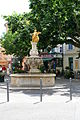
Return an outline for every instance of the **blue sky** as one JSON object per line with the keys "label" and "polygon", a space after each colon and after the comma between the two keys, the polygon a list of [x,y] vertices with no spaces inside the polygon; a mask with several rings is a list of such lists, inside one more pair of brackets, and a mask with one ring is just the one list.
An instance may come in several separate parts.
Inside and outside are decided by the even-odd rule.
{"label": "blue sky", "polygon": [[18,13],[29,12],[30,11],[29,8],[29,1],[27,0],[1,0],[0,3],[0,37],[4,31],[5,33],[5,29],[4,25],[5,21],[3,20],[1,16],[4,15],[11,15],[14,11]]}

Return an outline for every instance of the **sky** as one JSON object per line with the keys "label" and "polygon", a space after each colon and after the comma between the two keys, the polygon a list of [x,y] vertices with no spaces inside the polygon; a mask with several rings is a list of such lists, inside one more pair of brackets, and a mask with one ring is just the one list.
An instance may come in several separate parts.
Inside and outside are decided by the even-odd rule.
{"label": "sky", "polygon": [[27,0],[0,0],[0,36],[3,35],[1,34],[7,30],[5,29],[4,24],[5,22],[1,16],[6,15],[11,15],[14,11],[18,13],[29,12],[30,11],[29,8],[29,1]]}

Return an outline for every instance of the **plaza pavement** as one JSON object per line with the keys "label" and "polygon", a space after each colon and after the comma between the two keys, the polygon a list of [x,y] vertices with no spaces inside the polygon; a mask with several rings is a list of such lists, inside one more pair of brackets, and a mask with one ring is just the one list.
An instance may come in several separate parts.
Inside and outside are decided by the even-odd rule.
{"label": "plaza pavement", "polygon": [[73,80],[72,83],[72,88],[73,94],[72,101],[70,101],[70,95],[69,80],[65,80],[60,78],[57,78],[55,86],[51,88],[52,87],[47,88],[43,88],[43,91],[42,102],[40,102],[40,90],[39,88],[35,89],[29,88],[14,88],[10,87],[10,98],[9,102],[7,102],[6,85],[6,83],[0,83],[0,120],[80,120],[80,81],[78,80]]}

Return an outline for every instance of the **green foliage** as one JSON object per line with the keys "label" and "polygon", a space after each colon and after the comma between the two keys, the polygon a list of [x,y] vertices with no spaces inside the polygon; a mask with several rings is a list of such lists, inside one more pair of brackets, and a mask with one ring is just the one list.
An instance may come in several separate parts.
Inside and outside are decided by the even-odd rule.
{"label": "green foliage", "polygon": [[29,15],[30,14],[20,14],[18,15],[15,13],[10,16],[4,16],[4,18],[7,22],[8,20],[8,25],[9,29],[7,33],[6,33],[2,39],[2,44],[5,49],[7,54],[12,54],[14,55],[23,57],[29,54],[29,51],[31,47],[30,40],[31,40],[31,36],[30,33],[33,29],[32,25],[30,24],[28,19]]}
{"label": "green foliage", "polygon": [[[36,27],[37,30],[41,32],[40,39],[38,44],[38,48],[39,50],[41,49],[43,50],[49,47],[52,48],[56,46],[57,44],[70,43],[78,47],[80,47],[80,0],[73,0],[75,1],[69,0],[30,0],[30,6],[31,12],[29,13],[19,14],[13,13],[13,14],[8,16],[4,16],[4,19],[9,22],[8,23],[9,30],[8,31],[4,36],[2,39],[2,44],[5,49],[7,54],[14,54],[14,55],[23,57],[29,54],[29,51],[31,47],[30,40],[31,42],[31,37],[30,33],[33,33],[34,28]],[[70,39],[67,38],[69,37]]]}
{"label": "green foliage", "polygon": [[74,73],[71,71],[65,71],[64,73],[64,77],[68,79],[70,78],[74,78]]}
{"label": "green foliage", "polygon": [[[79,40],[80,34],[80,0],[73,0],[75,1],[69,0],[49,0],[51,1],[45,0],[30,0],[31,4],[30,2],[30,9],[32,9],[32,18],[33,18],[32,20],[38,29],[41,30],[42,34],[41,38],[42,40],[41,42],[45,47],[49,45],[48,44],[52,46],[53,47],[60,43],[61,44],[65,42],[66,43],[70,43],[78,47],[80,47],[80,38]],[[44,41],[47,44],[45,45],[44,45]],[[67,38],[70,37],[70,39]]]}
{"label": "green foliage", "polygon": [[16,73],[25,73],[25,71],[20,69],[15,69],[16,70],[12,72],[15,74]]}
{"label": "green foliage", "polygon": [[64,72],[64,77],[68,79],[71,77],[72,78],[74,78],[74,74],[73,71],[71,71],[69,66],[66,66],[65,68],[66,70]]}
{"label": "green foliage", "polygon": [[39,68],[42,74],[43,72],[44,74],[45,66],[44,65],[41,65]]}

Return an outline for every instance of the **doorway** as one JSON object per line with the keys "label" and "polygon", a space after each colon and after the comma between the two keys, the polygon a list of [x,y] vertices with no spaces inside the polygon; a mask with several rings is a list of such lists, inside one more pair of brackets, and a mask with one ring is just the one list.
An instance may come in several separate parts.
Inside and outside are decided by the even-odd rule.
{"label": "doorway", "polygon": [[73,71],[73,57],[69,57],[69,66],[71,71]]}

